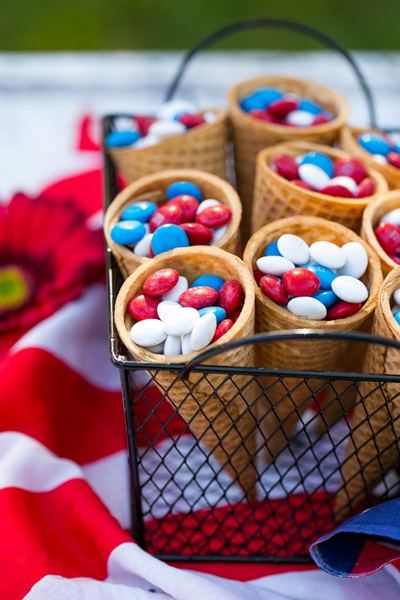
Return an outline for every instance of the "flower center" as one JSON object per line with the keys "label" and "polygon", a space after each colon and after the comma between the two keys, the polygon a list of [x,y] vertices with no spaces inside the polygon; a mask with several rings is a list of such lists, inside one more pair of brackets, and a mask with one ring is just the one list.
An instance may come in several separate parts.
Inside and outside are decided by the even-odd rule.
{"label": "flower center", "polygon": [[30,287],[21,269],[13,265],[9,265],[4,267],[0,267],[0,311],[14,310],[20,308],[26,304],[30,298],[31,294]]}

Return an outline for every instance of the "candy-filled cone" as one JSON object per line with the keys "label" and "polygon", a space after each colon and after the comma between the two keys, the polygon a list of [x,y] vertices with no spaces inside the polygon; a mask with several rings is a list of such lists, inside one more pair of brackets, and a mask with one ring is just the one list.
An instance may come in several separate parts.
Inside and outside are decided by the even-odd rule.
{"label": "candy-filled cone", "polygon": [[367,176],[373,179],[375,183],[375,195],[363,198],[345,198],[335,197],[304,189],[279,175],[271,168],[277,155],[283,153],[294,157],[301,156],[310,151],[323,153],[328,156],[334,161],[348,156],[345,152],[327,146],[299,141],[278,145],[265,149],[258,154],[253,206],[252,227],[252,233],[256,232],[260,227],[277,219],[299,215],[307,215],[320,217],[337,222],[357,232],[360,228],[364,209],[380,195],[388,190],[387,182],[381,174],[372,169],[367,169]]}
{"label": "candy-filled cone", "polygon": [[147,262],[149,258],[138,256],[128,247],[115,243],[111,238],[111,229],[120,219],[120,215],[127,207],[136,202],[143,201],[152,201],[159,205],[166,203],[166,191],[169,186],[178,181],[188,181],[195,184],[202,190],[204,199],[208,198],[215,199],[231,209],[232,216],[226,233],[216,242],[215,247],[234,253],[238,242],[240,221],[242,213],[242,206],[237,193],[229,183],[215,175],[194,169],[175,169],[160,172],[142,177],[128,186],[118,194],[109,207],[105,216],[104,231],[107,242],[115,257],[122,273],[126,277],[132,273],[139,266]]}
{"label": "candy-filled cone", "polygon": [[340,141],[340,146],[344,151],[357,158],[358,158],[375,170],[382,174],[386,179],[390,189],[395,189],[400,187],[400,169],[397,168],[389,164],[382,164],[374,160],[373,155],[366,151],[358,142],[358,136],[363,133],[372,132],[382,133],[377,129],[371,128],[344,127],[341,132]]}
{"label": "candy-filled cone", "polygon": [[[299,140],[331,145],[335,142],[348,117],[349,111],[346,100],[333,90],[309,81],[277,76],[266,76],[239,83],[229,91],[228,100],[233,134],[237,188],[243,204],[244,212],[241,229],[244,243],[248,240],[251,234],[252,205],[256,165],[256,159],[258,152],[266,147],[292,140]],[[317,102],[325,109],[333,113],[334,117],[329,123],[308,127],[290,127],[265,122],[257,119],[243,111],[240,107],[240,101],[260,87],[269,87],[276,88],[284,92],[297,94],[302,97],[309,98]]]}
{"label": "candy-filled cone", "polygon": [[[117,328],[122,341],[137,361],[155,364],[155,381],[172,405],[187,424],[192,433],[218,462],[221,467],[244,491],[248,498],[254,498],[257,475],[253,462],[256,452],[255,430],[256,424],[252,411],[253,388],[250,384],[251,377],[243,375],[209,374],[191,373],[188,380],[181,380],[177,371],[157,370],[156,364],[186,364],[199,353],[170,357],[153,353],[135,344],[130,337],[130,331],[133,321],[127,310],[128,301],[141,291],[143,283],[149,275],[160,269],[173,268],[188,279],[190,284],[202,274],[212,273],[227,280],[234,279],[239,281],[243,289],[244,303],[240,316],[232,328],[223,337],[208,348],[251,335],[254,331],[255,300],[253,278],[242,261],[235,256],[217,248],[199,246],[186,249],[177,249],[148,261],[137,269],[124,283],[119,293],[115,308],[115,319]],[[216,356],[203,364],[243,367],[253,367],[253,347],[242,346]]]}
{"label": "candy-filled cone", "polygon": [[[252,236],[247,245],[244,254],[244,261],[250,270],[254,269],[258,258],[262,256],[266,247],[285,233],[297,234],[309,244],[320,239],[340,245],[349,242],[358,242],[363,245],[368,255],[369,261],[367,272],[362,278],[370,291],[369,297],[358,313],[350,317],[338,320],[324,321],[310,320],[296,316],[274,302],[262,293],[260,288],[256,285],[256,332],[269,332],[308,328],[327,331],[359,331],[364,329],[369,317],[375,308],[382,276],[378,257],[368,245],[354,232],[343,226],[317,217],[305,216],[297,216],[279,220],[265,226]],[[266,378],[264,382],[264,397],[258,407],[258,414],[265,439],[267,460],[276,455],[287,442],[300,416],[314,399],[313,393],[323,385],[319,380],[306,381],[298,378],[284,378],[284,384],[272,378]],[[301,343],[282,342],[256,346],[256,362],[259,367],[283,370],[325,371],[335,371],[349,349],[349,343],[345,341],[320,339],[308,340]],[[353,371],[351,361],[347,362],[347,371]]]}
{"label": "candy-filled cone", "polygon": [[217,119],[212,123],[206,123],[193,128],[183,135],[172,137],[150,147],[139,149],[133,147],[119,148],[109,148],[108,150],[117,168],[127,182],[132,182],[142,176],[162,170],[179,168],[186,169],[198,169],[213,173],[218,176],[227,179],[227,115],[225,111],[217,109],[213,109]]}
{"label": "candy-filled cone", "polygon": [[[363,400],[359,401],[354,411],[351,437],[349,441],[345,460],[342,469],[342,484],[336,497],[335,512],[338,521],[345,519],[356,508],[370,498],[374,487],[380,482],[387,471],[398,466],[400,458],[400,402],[399,398],[400,384],[385,383],[381,386],[376,382],[363,382],[360,386],[360,394]],[[391,311],[394,291],[400,287],[400,267],[396,267],[385,279],[379,292],[377,307],[375,312],[373,333],[378,336],[400,341],[400,328],[396,323]],[[387,375],[400,373],[400,355],[398,350],[376,345],[369,345],[363,372]]]}
{"label": "candy-filled cone", "polygon": [[375,251],[380,259],[383,275],[386,276],[390,271],[399,266],[384,250],[376,238],[374,231],[379,224],[380,219],[387,213],[393,210],[400,208],[400,191],[395,190],[377,198],[365,209],[362,221],[361,235]]}

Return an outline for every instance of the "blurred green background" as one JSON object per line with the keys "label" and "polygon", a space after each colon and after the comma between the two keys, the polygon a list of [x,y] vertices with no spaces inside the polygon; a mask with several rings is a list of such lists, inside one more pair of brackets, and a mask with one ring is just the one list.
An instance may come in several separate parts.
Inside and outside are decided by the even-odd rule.
{"label": "blurred green background", "polygon": [[[97,50],[116,50],[179,49],[189,47],[212,30],[237,20],[258,16],[270,16],[297,19],[319,27],[349,48],[362,49],[400,49],[400,0],[264,0],[188,0],[184,3],[180,0],[7,0],[2,5],[0,24],[0,51]],[[317,44],[299,35],[267,31],[241,34],[218,46],[221,48],[314,49]]]}

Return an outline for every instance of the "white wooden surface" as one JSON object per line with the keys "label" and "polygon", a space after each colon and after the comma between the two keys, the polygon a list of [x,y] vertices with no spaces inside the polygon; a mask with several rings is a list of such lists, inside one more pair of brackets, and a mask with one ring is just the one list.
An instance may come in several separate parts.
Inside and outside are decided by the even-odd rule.
{"label": "white wooden surface", "polygon": [[[4,199],[17,189],[34,193],[46,182],[68,171],[87,168],[95,164],[95,158],[89,154],[78,157],[73,153],[74,135],[79,116],[85,111],[100,116],[114,111],[149,112],[161,102],[167,86],[183,54],[174,52],[125,53],[0,54],[0,198]],[[226,92],[231,85],[243,79],[267,73],[277,73],[313,79],[335,88],[347,97],[351,105],[351,121],[356,124],[366,124],[367,115],[365,103],[350,67],[338,56],[325,51],[308,53],[234,52],[210,52],[195,59],[185,77],[180,92],[180,96],[194,100],[201,106],[224,106]],[[400,95],[400,53],[357,53],[356,57],[374,91],[378,112],[378,121],[383,126],[400,125],[399,99]]]}

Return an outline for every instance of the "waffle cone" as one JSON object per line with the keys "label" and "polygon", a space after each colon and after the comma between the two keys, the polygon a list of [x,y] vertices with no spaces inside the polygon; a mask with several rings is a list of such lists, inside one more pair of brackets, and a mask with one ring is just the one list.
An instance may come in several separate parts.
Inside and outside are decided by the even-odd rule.
{"label": "waffle cone", "polygon": [[226,162],[227,158],[227,116],[225,111],[213,109],[217,116],[217,120],[213,123],[206,123],[192,129],[183,135],[170,138],[150,147],[139,149],[133,147],[121,148],[110,148],[109,152],[117,168],[129,184],[142,176],[162,170],[179,168],[186,169],[194,168],[212,173],[227,180]]}
{"label": "waffle cone", "polygon": [[[250,498],[254,497],[257,474],[252,461],[256,453],[255,429],[256,425],[250,406],[253,401],[253,389],[250,384],[251,376],[235,375],[230,378],[224,374],[211,374],[191,373],[188,380],[181,380],[175,370],[167,371],[157,370],[155,365],[154,379],[168,400],[187,424],[194,435]],[[212,273],[226,279],[236,279],[241,283],[244,294],[244,305],[239,318],[229,332],[209,348],[252,335],[254,331],[254,285],[252,276],[239,258],[216,248],[199,246],[186,249],[177,249],[148,261],[137,269],[124,283],[117,298],[115,309],[115,319],[117,328],[122,341],[137,361],[158,364],[186,364],[199,353],[173,357],[155,354],[133,343],[130,337],[130,331],[133,321],[127,310],[128,301],[141,291],[143,283],[150,274],[162,268],[173,268],[188,279],[190,284],[202,274]],[[240,367],[253,367],[253,347],[242,346],[238,348],[216,356],[204,364]]]}
{"label": "waffle cone", "polygon": [[[277,76],[267,76],[242,82],[232,88],[229,92],[228,98],[234,146],[236,176],[238,192],[243,204],[244,212],[241,229],[244,242],[248,240],[251,234],[252,205],[257,153],[266,147],[292,140],[306,141],[332,145],[339,136],[340,132],[348,117],[349,109],[346,100],[334,91],[313,82]],[[274,87],[285,92],[293,93],[315,100],[325,109],[331,111],[336,117],[328,123],[312,127],[300,128],[289,127],[263,122],[242,111],[239,104],[242,98],[253,92],[260,87]]]}
{"label": "waffle cone", "polygon": [[361,235],[375,251],[380,259],[383,273],[385,277],[390,271],[398,266],[382,248],[375,235],[374,230],[378,225],[381,218],[387,213],[397,208],[400,208],[400,191],[392,191],[377,198],[367,207],[364,213],[362,221]]}
{"label": "waffle cone", "polygon": [[227,232],[214,246],[230,252],[234,253],[238,242],[239,228],[242,212],[241,202],[236,192],[229,183],[215,175],[194,169],[176,169],[160,172],[142,177],[128,186],[118,194],[107,210],[105,217],[104,230],[107,242],[113,253],[124,276],[128,276],[139,266],[150,260],[149,258],[137,256],[131,249],[112,241],[110,233],[112,228],[120,219],[120,215],[127,207],[135,202],[147,200],[161,205],[165,203],[167,188],[176,181],[189,181],[199,186],[203,193],[205,198],[215,198],[232,210],[232,217]]}
{"label": "waffle cone", "polygon": [[396,189],[400,187],[400,169],[388,164],[383,165],[374,160],[373,155],[372,155],[360,146],[357,139],[360,134],[373,131],[375,132],[382,133],[377,129],[371,127],[369,128],[344,127],[341,132],[340,141],[340,146],[344,151],[361,160],[367,165],[382,174],[386,179],[390,189]]}
{"label": "waffle cone", "polygon": [[[345,319],[330,321],[316,321],[302,318],[292,314],[278,305],[263,294],[256,285],[256,332],[271,332],[307,328],[329,331],[359,331],[364,328],[376,305],[379,288],[382,278],[379,259],[370,247],[355,233],[342,225],[316,217],[308,216],[298,216],[278,220],[262,228],[249,240],[244,253],[244,262],[251,271],[255,268],[256,260],[263,255],[266,246],[279,238],[282,234],[291,233],[300,236],[309,244],[318,240],[330,241],[341,246],[347,242],[360,242],[368,252],[369,266],[363,279],[370,290],[369,298],[358,313]],[[277,379],[265,378],[264,397],[259,408],[265,417],[260,424],[267,442],[267,457],[274,456],[286,443],[301,414],[313,399],[313,391],[321,387],[320,382],[315,380],[305,382],[301,379],[293,378],[284,378],[284,385]],[[301,343],[283,342],[258,346],[256,350],[256,363],[262,367],[282,370],[327,371],[334,371],[349,351],[348,341],[309,339]],[[347,359],[347,370],[352,371],[351,361]]]}
{"label": "waffle cone", "polygon": [[380,195],[388,190],[387,182],[382,175],[373,169],[368,169],[368,176],[375,180],[376,193],[369,197],[358,199],[335,197],[307,190],[292,183],[279,175],[271,168],[278,154],[283,153],[296,157],[311,151],[320,152],[334,160],[348,156],[345,152],[325,146],[299,141],[290,142],[265,149],[258,154],[253,206],[252,227],[253,232],[257,231],[260,227],[277,219],[303,214],[320,217],[337,222],[355,231],[359,231],[364,209]]}
{"label": "waffle cone", "polygon": [[[338,520],[343,520],[353,510],[366,499],[388,469],[396,467],[399,463],[400,417],[399,384],[386,383],[381,387],[375,382],[363,382],[360,387],[360,394],[364,401],[359,403],[355,409],[352,424],[352,434],[348,445],[346,457],[342,470],[342,485],[336,497],[335,510]],[[373,333],[378,336],[400,341],[400,328],[396,323],[391,312],[391,307],[394,303],[392,298],[395,290],[400,287],[400,266],[389,273],[380,289],[374,319]],[[364,369],[365,373],[376,373],[384,375],[400,373],[400,353],[395,349],[371,344],[368,348]]]}

